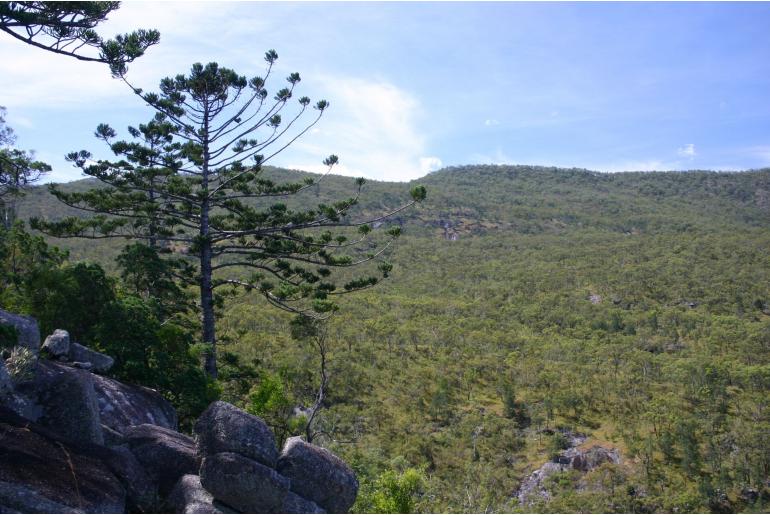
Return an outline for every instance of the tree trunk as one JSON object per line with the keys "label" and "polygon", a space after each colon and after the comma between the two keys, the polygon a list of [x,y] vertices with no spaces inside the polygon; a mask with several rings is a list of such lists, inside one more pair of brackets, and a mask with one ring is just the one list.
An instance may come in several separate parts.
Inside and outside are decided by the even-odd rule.
{"label": "tree trunk", "polygon": [[204,108],[204,132],[205,136],[202,171],[202,181],[201,185],[203,198],[201,205],[200,240],[200,297],[203,314],[202,325],[203,343],[210,346],[205,355],[204,371],[212,380],[217,378],[217,366],[215,320],[212,281],[212,243],[210,237],[209,215],[210,207],[208,196],[209,171],[208,120],[208,108]]}

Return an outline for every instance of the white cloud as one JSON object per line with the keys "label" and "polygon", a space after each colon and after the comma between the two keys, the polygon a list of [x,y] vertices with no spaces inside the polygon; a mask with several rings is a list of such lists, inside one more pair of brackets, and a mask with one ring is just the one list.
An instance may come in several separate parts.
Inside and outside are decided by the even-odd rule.
{"label": "white cloud", "polygon": [[500,125],[500,122],[498,120],[494,119],[486,119],[484,123],[485,126],[495,126]]}
{"label": "white cloud", "polygon": [[423,174],[426,174],[439,169],[442,167],[442,161],[438,157],[432,156],[420,158],[420,169]]}
{"label": "white cloud", "polygon": [[419,125],[422,118],[422,110],[419,101],[409,93],[386,81],[347,77],[325,76],[303,80],[303,85],[310,91],[320,91],[330,102],[331,106],[319,123],[320,131],[307,134],[286,151],[284,156],[276,159],[275,164],[321,173],[326,169],[319,161],[332,152],[340,157],[340,164],[334,168],[334,173],[345,175],[366,177],[379,180],[406,181],[422,177],[428,172],[441,166],[441,159],[428,155],[426,139]]}
{"label": "white cloud", "polygon": [[692,158],[697,155],[695,148],[695,144],[689,143],[677,149],[677,155],[683,157]]}

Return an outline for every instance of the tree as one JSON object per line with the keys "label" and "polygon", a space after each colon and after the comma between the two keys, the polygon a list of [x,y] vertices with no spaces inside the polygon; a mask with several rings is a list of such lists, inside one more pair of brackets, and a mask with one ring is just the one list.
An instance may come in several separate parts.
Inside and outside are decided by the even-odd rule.
{"label": "tree", "polygon": [[[305,122],[312,101],[303,95],[285,123],[283,117],[301,77],[290,73],[286,86],[270,97],[265,86],[278,56],[272,49],[266,53],[267,76],[248,79],[214,63],[193,65],[190,74],[161,80],[160,93],[146,93],[132,86],[134,92],[158,112],[149,124],[128,129],[137,142],[115,141],[117,132],[102,123],[95,132],[122,160],[93,162],[90,152],[70,153],[69,160],[108,187],[81,193],[66,193],[53,186],[51,190],[63,203],[95,214],[89,218],[70,217],[53,223],[33,219],[33,226],[54,236],[98,238],[118,237],[142,239],[164,245],[166,250],[181,249],[197,259],[197,281],[190,285],[199,288],[202,342],[208,345],[204,370],[216,378],[215,290],[226,287],[258,291],[270,304],[298,315],[325,317],[336,309],[333,296],[375,286],[379,279],[375,276],[349,277],[341,289],[329,280],[333,269],[354,267],[375,260],[382,275],[386,278],[393,266],[383,258],[401,228],[388,228],[386,240],[371,249],[372,224],[423,200],[427,193],[422,185],[411,189],[411,200],[383,215],[352,221],[348,212],[357,205],[365,180],[356,178],[352,197],[330,204],[322,203],[311,209],[301,204],[294,208],[277,199],[291,198],[323,180],[310,177],[301,182],[274,182],[262,167],[314,126],[330,104],[322,99],[315,104],[316,115]],[[339,159],[333,155],[324,160],[328,174]]]}
{"label": "tree", "polygon": [[105,40],[94,30],[97,25],[105,21],[110,13],[119,8],[120,2],[76,2],[56,1],[52,2],[32,1],[28,2],[13,1],[0,3],[0,29],[17,39],[36,47],[84,61],[107,63],[115,76],[123,75],[127,70],[127,64],[144,54],[145,50],[150,46],[158,43],[160,36],[157,30],[139,30],[126,34],[117,36],[113,39]]}
{"label": "tree", "polygon": [[23,188],[40,179],[42,175],[51,170],[50,166],[45,163],[34,160],[34,153],[13,148],[16,138],[13,130],[7,126],[5,121],[6,111],[5,107],[0,106],[0,216],[2,220],[2,225],[6,230],[10,229],[15,217],[15,199],[23,193]]}

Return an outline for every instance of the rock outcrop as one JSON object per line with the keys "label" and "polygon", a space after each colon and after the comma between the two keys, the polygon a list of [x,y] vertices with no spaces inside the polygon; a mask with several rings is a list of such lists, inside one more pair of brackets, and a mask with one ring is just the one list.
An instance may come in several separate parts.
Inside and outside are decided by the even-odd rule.
{"label": "rock outcrop", "polygon": [[178,425],[177,415],[172,405],[157,392],[148,388],[128,384],[103,376],[93,375],[94,391],[95,389],[102,424],[121,434],[129,427],[144,424],[151,424],[169,429],[176,430]]}
{"label": "rock outcrop", "polygon": [[42,348],[48,352],[52,356],[57,358],[64,357],[69,357],[70,349],[70,335],[66,330],[56,329],[53,333],[46,338],[43,344]]}
{"label": "rock outcrop", "polygon": [[521,484],[515,496],[521,506],[530,506],[539,499],[546,500],[551,499],[551,494],[547,488],[547,479],[554,474],[571,470],[575,470],[585,473],[595,469],[606,462],[618,464],[621,460],[618,449],[595,445],[585,448],[584,444],[586,440],[586,436],[569,433],[565,435],[570,441],[570,447],[530,474]]}
{"label": "rock outcrop", "polygon": [[0,310],[0,325],[8,325],[14,327],[17,333],[18,339],[17,344],[30,350],[35,354],[38,354],[40,346],[40,333],[37,321],[33,318],[28,316],[19,315]]}
{"label": "rock outcrop", "polygon": [[124,434],[126,444],[153,480],[157,483],[161,494],[168,494],[180,478],[184,475],[197,473],[200,467],[200,461],[197,456],[195,444],[190,437],[169,429],[148,424],[142,424],[128,429]]}
{"label": "rock outcrop", "polygon": [[213,495],[203,488],[201,484],[200,477],[196,475],[185,475],[179,480],[166,501],[166,506],[172,513],[193,514],[207,514],[236,513],[236,511],[220,502],[214,500]]}
{"label": "rock outcrop", "polygon": [[75,441],[100,445],[104,443],[98,404],[93,382],[94,375],[86,371],[76,369],[57,363],[46,360],[39,360],[34,378],[17,386],[16,391],[33,405],[39,408],[35,411],[41,414],[32,420],[55,431],[59,434]]}
{"label": "rock outcrop", "polygon": [[114,359],[107,355],[88,348],[78,343],[73,342],[70,344],[69,361],[76,363],[82,363],[90,364],[90,368],[98,372],[106,372],[110,370],[114,363]]}
{"label": "rock outcrop", "polygon": [[202,455],[212,455],[224,452],[232,452],[256,461],[268,467],[275,467],[278,457],[278,452],[272,432],[260,418],[245,412],[226,402],[216,401],[210,405],[197,421],[194,429],[198,447]]}
{"label": "rock outcrop", "polygon": [[[32,356],[29,374],[11,376],[0,358],[0,512],[105,513],[144,513],[165,510],[180,513],[303,513],[347,512],[355,500],[358,486],[354,473],[344,462],[326,450],[295,438],[289,439],[280,456],[273,433],[263,420],[224,402],[213,402],[195,424],[195,440],[177,431],[177,415],[172,406],[155,391],[91,373],[109,369],[113,359],[72,342],[67,331],[57,330],[45,340],[44,349],[57,362]],[[0,311],[3,321],[12,319],[18,332],[37,351],[34,340],[36,321]]]}
{"label": "rock outcrop", "polygon": [[23,513],[119,513],[125,510],[126,495],[124,487],[108,466],[97,455],[98,451],[85,453],[83,447],[59,438],[45,428],[24,419],[7,410],[0,408],[0,466],[0,506]]}
{"label": "rock outcrop", "polygon": [[226,452],[204,457],[200,471],[200,479],[202,486],[218,499],[244,513],[280,513],[290,486],[290,481],[272,469],[255,461],[231,452]]}
{"label": "rock outcrop", "polygon": [[337,513],[344,513],[348,511],[355,501],[359,485],[354,473],[344,462],[327,450],[307,443],[299,437],[288,438],[278,461],[277,471],[291,479],[291,490],[305,498],[314,502],[328,512]]}

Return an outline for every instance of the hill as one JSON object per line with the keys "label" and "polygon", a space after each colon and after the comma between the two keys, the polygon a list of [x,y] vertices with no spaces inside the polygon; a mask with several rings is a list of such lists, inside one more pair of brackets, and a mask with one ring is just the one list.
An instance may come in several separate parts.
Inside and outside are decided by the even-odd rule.
{"label": "hill", "polygon": [[[405,233],[394,253],[393,277],[376,288],[345,299],[330,328],[330,381],[321,422],[326,444],[355,467],[363,481],[358,509],[367,510],[387,471],[422,470],[423,484],[417,507],[423,511],[477,512],[488,511],[763,511],[768,507],[770,464],[770,412],[767,408],[770,369],[770,170],[739,173],[691,172],[601,174],[583,170],[517,166],[467,166],[440,170],[417,181],[428,188],[428,200],[418,209],[398,214]],[[283,401],[270,413],[276,423],[292,418],[287,406],[310,405],[317,380],[317,357],[311,348],[288,337],[289,318],[269,308],[257,296],[245,294],[228,301],[220,329],[232,352],[261,371],[259,385],[276,384]],[[542,464],[596,448],[618,453],[621,459],[582,466],[551,467],[541,485],[547,495],[521,498],[520,488]],[[409,184],[368,182],[359,209],[366,215],[395,205],[407,195]],[[70,241],[60,243],[71,249],[73,258],[102,260],[107,266],[122,243]],[[349,196],[351,179],[331,176],[293,202],[314,202]],[[20,203],[21,216],[57,216],[67,211],[38,187]],[[90,187],[81,180],[66,188]],[[229,398],[225,399],[243,405],[248,398]],[[302,174],[272,169],[269,174]]]}

